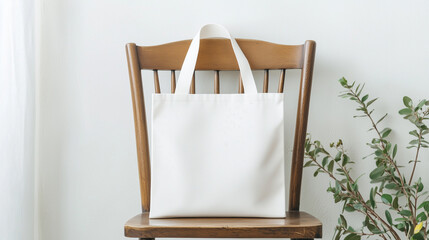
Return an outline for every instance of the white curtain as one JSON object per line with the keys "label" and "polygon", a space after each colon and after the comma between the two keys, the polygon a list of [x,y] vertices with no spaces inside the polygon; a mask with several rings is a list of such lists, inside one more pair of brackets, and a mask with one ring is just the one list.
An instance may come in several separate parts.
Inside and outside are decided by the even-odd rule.
{"label": "white curtain", "polygon": [[0,239],[9,240],[27,240],[34,239],[35,228],[34,213],[34,149],[35,65],[34,23],[35,17],[34,0],[0,0]]}

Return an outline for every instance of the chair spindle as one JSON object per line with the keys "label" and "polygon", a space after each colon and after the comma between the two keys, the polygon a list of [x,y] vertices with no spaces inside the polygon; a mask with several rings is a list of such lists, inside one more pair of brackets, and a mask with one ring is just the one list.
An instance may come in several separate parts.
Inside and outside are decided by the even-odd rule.
{"label": "chair spindle", "polygon": [[175,93],[176,83],[176,81],[175,70],[171,70],[171,93]]}
{"label": "chair spindle", "polygon": [[190,91],[191,94],[195,94],[195,73],[194,71],[191,84]]}
{"label": "chair spindle", "polygon": [[152,70],[154,71],[154,81],[155,93],[159,93],[161,92],[160,89],[159,79],[158,70],[154,69],[156,70]]}
{"label": "chair spindle", "polygon": [[266,69],[264,71],[264,76],[263,89],[263,93],[268,93],[269,79],[269,71],[270,70]]}
{"label": "chair spindle", "polygon": [[243,92],[244,94],[244,88],[242,78],[240,74],[239,84],[239,88],[238,93],[242,94]]}
{"label": "chair spindle", "polygon": [[220,81],[219,70],[215,70],[214,86],[214,92],[215,94],[219,94],[220,92]]}
{"label": "chair spindle", "polygon": [[284,87],[285,73],[286,69],[281,69],[278,88],[278,93],[283,93],[284,89]]}

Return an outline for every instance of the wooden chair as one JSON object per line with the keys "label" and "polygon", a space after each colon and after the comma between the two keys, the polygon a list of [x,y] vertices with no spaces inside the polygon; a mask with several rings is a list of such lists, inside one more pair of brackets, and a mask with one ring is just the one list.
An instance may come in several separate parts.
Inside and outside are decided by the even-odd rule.
{"label": "wooden chair", "polygon": [[[253,70],[265,70],[263,92],[268,92],[269,78],[269,70],[281,70],[277,92],[283,92],[286,69],[301,69],[301,77],[294,143],[290,182],[289,207],[286,218],[277,219],[257,218],[186,218],[164,219],[149,219],[150,203],[150,166],[147,125],[141,75],[141,70],[153,70],[155,93],[161,93],[158,72],[162,70],[171,71],[171,92],[174,93],[176,81],[175,71],[180,70],[190,44],[190,40],[179,41],[156,46],[137,46],[133,43],[126,44],[126,49],[131,87],[134,115],[140,185],[142,212],[128,221],[125,225],[125,236],[139,239],[170,238],[278,238],[307,239],[322,238],[322,225],[320,221],[309,214],[299,211],[302,173],[305,141],[316,43],[312,41],[307,41],[302,45],[281,45],[255,40],[236,39],[245,54]],[[202,39],[196,70],[214,70],[214,94],[220,94],[220,83],[219,70],[239,70],[228,39]],[[195,74],[189,91],[195,94]],[[244,92],[241,80],[239,80],[239,94]]]}

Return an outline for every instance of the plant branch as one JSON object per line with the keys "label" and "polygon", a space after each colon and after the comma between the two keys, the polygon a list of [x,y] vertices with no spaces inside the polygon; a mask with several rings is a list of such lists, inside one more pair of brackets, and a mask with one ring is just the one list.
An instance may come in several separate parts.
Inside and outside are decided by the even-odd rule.
{"label": "plant branch", "polygon": [[415,159],[414,161],[413,168],[409,181],[409,185],[411,185],[414,174],[416,167],[418,159],[420,149],[421,145],[422,135],[423,131],[421,128],[419,132],[418,143],[416,153]]}
{"label": "plant branch", "polygon": [[[353,196],[354,199],[356,200],[367,210],[368,214],[364,214],[369,217],[374,224],[374,225],[378,230],[382,231],[382,230],[378,225],[374,219],[371,217],[373,216],[377,219],[384,225],[387,227],[392,234],[396,240],[400,240],[401,239],[394,229],[393,230],[392,226],[382,219],[366,202],[363,198],[359,191],[355,191],[358,193],[357,194],[353,192],[348,190],[334,175],[325,168],[318,162],[317,161],[315,157],[307,154],[307,157],[311,159],[322,171],[326,173],[333,179],[337,182],[338,182],[342,189],[346,191]],[[347,174],[350,179],[351,179],[350,175]],[[332,157],[329,153],[328,156]],[[340,165],[341,169],[343,166]],[[382,237],[386,239],[384,236]]]}
{"label": "plant branch", "polygon": [[[368,118],[371,122],[373,128],[376,132],[380,141],[381,146],[383,150],[387,149],[383,141],[383,138],[375,122],[361,98],[354,92],[352,88],[348,88],[350,93],[355,97],[362,107],[364,113]],[[385,154],[386,158],[388,159],[390,163],[395,169],[395,170],[399,176],[399,178],[401,182],[401,188],[408,201],[408,204],[413,216],[415,216],[415,211],[416,206],[413,207],[411,203],[409,195],[406,189],[405,188],[406,182],[404,182],[404,179],[398,167],[394,161],[389,154]],[[415,218],[415,217],[412,220],[414,225],[416,225],[417,224]]]}

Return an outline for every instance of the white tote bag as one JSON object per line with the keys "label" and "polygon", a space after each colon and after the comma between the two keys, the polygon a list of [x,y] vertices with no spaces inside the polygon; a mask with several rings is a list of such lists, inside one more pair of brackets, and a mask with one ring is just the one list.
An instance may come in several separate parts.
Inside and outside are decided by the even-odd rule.
{"label": "white tote bag", "polygon": [[[249,64],[237,43],[223,26],[210,24],[201,28],[191,43],[180,73],[175,94],[152,94],[152,120],[151,201],[150,218],[191,217],[285,217],[284,138],[283,93],[258,93]],[[188,94],[199,50],[200,38],[221,37],[230,39],[240,70],[245,92],[244,94]]]}

